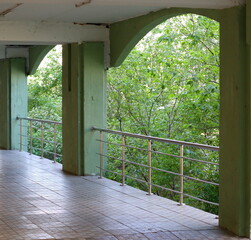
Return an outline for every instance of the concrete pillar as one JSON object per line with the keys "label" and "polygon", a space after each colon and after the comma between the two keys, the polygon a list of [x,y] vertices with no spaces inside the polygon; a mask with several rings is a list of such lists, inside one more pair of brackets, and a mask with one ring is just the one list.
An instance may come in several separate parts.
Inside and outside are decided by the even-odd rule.
{"label": "concrete pillar", "polygon": [[11,146],[10,139],[10,103],[9,84],[10,86],[9,79],[9,61],[7,60],[1,60],[0,63],[0,102],[1,100],[0,109],[0,148],[3,149],[10,149],[10,144]]}
{"label": "concrete pillar", "polygon": [[63,170],[70,173],[78,175],[92,175],[98,173],[98,169],[97,169],[99,157],[96,153],[99,151],[99,144],[96,140],[98,133],[96,133],[91,130],[92,126],[104,127],[106,116],[105,106],[106,102],[105,98],[106,86],[104,64],[104,45],[100,42],[86,42],[88,43],[63,45],[63,131]]}
{"label": "concrete pillar", "polygon": [[240,236],[244,236],[249,237],[250,233],[250,145],[250,88],[250,83],[251,79],[250,68],[250,47],[246,42],[246,16],[244,7],[238,7],[229,9],[223,11],[221,25],[221,73],[220,80],[221,87],[220,140],[220,197],[219,220],[220,226],[229,230]]}
{"label": "concrete pillar", "polygon": [[25,69],[26,65],[25,62],[26,60],[22,58],[17,58],[15,59],[6,59],[0,61],[0,102],[1,100],[0,109],[0,148],[5,149],[19,149],[19,123],[16,119],[17,116],[27,117],[27,78],[25,73]]}

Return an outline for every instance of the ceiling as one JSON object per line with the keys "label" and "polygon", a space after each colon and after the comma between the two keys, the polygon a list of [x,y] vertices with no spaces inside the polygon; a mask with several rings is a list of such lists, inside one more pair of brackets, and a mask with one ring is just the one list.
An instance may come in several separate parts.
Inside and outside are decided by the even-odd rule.
{"label": "ceiling", "polygon": [[74,22],[81,23],[106,23],[108,24],[126,19],[146,14],[152,11],[160,10],[164,8],[177,7],[200,8],[219,9],[226,8],[238,5],[245,4],[245,0],[0,0],[0,21],[20,21],[45,22],[66,22],[70,23]]}

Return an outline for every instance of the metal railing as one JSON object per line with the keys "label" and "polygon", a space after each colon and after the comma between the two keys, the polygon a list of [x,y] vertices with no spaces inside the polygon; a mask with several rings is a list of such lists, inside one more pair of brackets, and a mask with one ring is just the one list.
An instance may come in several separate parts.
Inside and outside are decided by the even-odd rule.
{"label": "metal railing", "polygon": [[[122,179],[121,186],[125,185],[126,178],[134,180],[138,182],[147,184],[148,194],[152,195],[152,187],[160,188],[165,191],[171,192],[179,195],[179,205],[184,205],[184,196],[198,201],[217,206],[220,204],[210,201],[188,194],[184,188],[184,182],[189,181],[194,181],[200,183],[212,185],[218,187],[220,183],[194,177],[184,173],[184,165],[185,161],[201,164],[207,166],[213,166],[218,169],[219,164],[218,161],[218,153],[216,161],[208,161],[204,159],[199,159],[189,156],[185,156],[184,152],[186,148],[193,148],[206,152],[205,155],[208,155],[208,151],[211,153],[219,151],[219,147],[187,142],[174,140],[155,137],[143,135],[105,129],[101,128],[93,127],[93,131],[99,131],[101,137],[96,140],[100,142],[100,152],[96,154],[100,155],[100,166],[98,167],[100,170],[100,178],[102,178],[105,172],[120,175]],[[179,179],[179,189],[172,189],[154,184],[152,180],[153,175],[153,171],[167,174],[175,176]],[[178,161],[179,168],[179,172],[171,171],[167,169],[160,169],[156,164],[153,166],[152,154],[173,158],[176,161]],[[145,168],[148,176],[143,179],[126,175],[126,168],[130,165]],[[126,159],[126,149],[133,149],[133,150],[146,152],[145,157],[145,163],[141,163]],[[157,151],[152,145],[157,142],[166,145],[173,145],[177,146],[179,154],[168,153],[164,151]],[[103,153],[103,144],[112,145],[121,148],[121,157],[116,157]],[[121,171],[119,172],[112,171],[104,167],[104,158],[111,159],[120,162]],[[145,147],[136,147],[126,143],[126,137],[148,141]],[[116,143],[108,141],[103,139],[103,133],[113,134],[111,135],[121,136],[121,139]]]}
{"label": "metal railing", "polygon": [[40,155],[42,159],[45,157],[54,161],[55,162],[60,162],[62,158],[62,136],[58,136],[62,134],[62,123],[60,122],[45,120],[29,118],[17,117],[17,120],[19,120],[20,132],[20,151],[23,151],[24,147],[28,149],[26,150],[31,154]]}

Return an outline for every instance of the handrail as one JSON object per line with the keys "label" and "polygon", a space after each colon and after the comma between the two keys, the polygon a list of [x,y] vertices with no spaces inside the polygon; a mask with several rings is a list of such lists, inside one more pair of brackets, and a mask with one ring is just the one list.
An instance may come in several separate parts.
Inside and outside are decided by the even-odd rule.
{"label": "handrail", "polygon": [[51,124],[49,123],[54,124],[60,125],[63,123],[61,122],[60,122],[48,120],[37,119],[25,117],[18,117],[15,119],[19,120],[23,120],[34,121],[44,123],[48,123]]}
{"label": "handrail", "polygon": [[[16,119],[20,121],[20,151],[22,151],[23,147],[24,146],[29,148],[30,155],[31,154],[33,154],[33,150],[37,150],[41,152],[40,156],[43,158],[45,153],[49,154],[49,158],[53,160],[54,160],[55,163],[57,159],[62,157],[62,154],[60,154],[58,149],[58,145],[62,145],[61,140],[58,143],[57,138],[57,132],[58,134],[57,126],[59,126],[63,124],[60,122],[55,121],[38,119],[25,117],[19,117],[19,115]],[[36,140],[40,142],[39,147],[33,145],[34,141],[32,140]],[[30,140],[29,141],[29,145],[28,143],[23,141],[24,136],[25,137]],[[49,129],[45,127],[47,125],[53,126],[53,130]],[[29,122],[29,125],[23,125],[23,121],[25,121]],[[35,132],[34,133],[34,129],[37,133],[40,132],[39,136],[34,136]],[[44,147],[49,145],[49,143],[51,147],[51,151],[47,148]],[[26,132],[23,133],[23,128],[26,128]],[[39,124],[40,125],[36,125],[32,123],[34,122]],[[45,139],[46,135],[48,137],[49,135],[49,139]],[[51,133],[54,136],[50,136]],[[52,159],[51,154],[54,158]],[[36,152],[38,155],[37,151]]]}
{"label": "handrail", "polygon": [[[202,144],[188,142],[175,140],[137,134],[125,132],[106,129],[104,128],[92,127],[93,131],[100,131],[100,139],[96,139],[100,145],[100,152],[96,154],[100,155],[100,166],[98,167],[100,170],[100,178],[102,178],[104,172],[108,172],[116,174],[122,176],[122,186],[125,185],[125,178],[133,179],[142,183],[146,183],[148,187],[148,195],[152,195],[152,186],[176,193],[180,195],[179,205],[183,206],[183,197],[189,197],[199,201],[217,206],[220,204],[213,202],[196,197],[188,194],[184,191],[185,185],[184,186],[185,181],[190,180],[203,183],[208,184],[215,186],[219,186],[219,183],[211,181],[204,179],[200,179],[196,177],[188,175],[184,173],[184,161],[192,161],[197,162],[202,164],[215,165],[215,167],[219,167],[219,163],[210,161],[196,159],[184,155],[184,147],[193,147],[199,149],[208,150],[217,152],[219,151],[219,147]],[[172,189],[156,185],[152,181],[152,170],[158,171],[173,175],[179,177],[179,181],[180,189],[179,191]],[[161,154],[180,159],[179,160],[179,173],[160,168],[152,165],[152,153],[157,154]],[[174,144],[179,146],[179,154],[173,154],[156,151],[151,148],[153,141],[161,142],[169,144]],[[125,149],[129,149],[131,148],[146,152],[145,158],[147,163],[143,164],[132,161],[127,160],[125,155]],[[125,173],[125,169],[128,164],[142,167],[147,169],[147,175],[145,180],[129,176]],[[120,173],[112,171],[103,167],[103,157],[110,159],[117,160],[121,162],[122,172]],[[148,147],[144,148],[140,147],[133,147],[125,143],[125,139],[126,135],[128,137],[142,139],[148,141]],[[103,144],[112,145],[117,145],[121,150],[121,158],[115,157],[108,154],[103,154]],[[103,137],[103,132],[110,134],[119,135],[121,136],[121,143],[114,143],[110,141],[104,141],[102,135]]]}
{"label": "handrail", "polygon": [[193,143],[182,141],[156,137],[143,135],[139,134],[131,133],[120,131],[110,130],[102,128],[98,128],[94,126],[93,125],[92,130],[95,130],[110,133],[125,136],[133,137],[143,139],[156,141],[168,143],[172,143],[173,144],[186,146],[199,148],[214,151],[219,151],[219,147],[215,146],[205,145],[203,144]]}

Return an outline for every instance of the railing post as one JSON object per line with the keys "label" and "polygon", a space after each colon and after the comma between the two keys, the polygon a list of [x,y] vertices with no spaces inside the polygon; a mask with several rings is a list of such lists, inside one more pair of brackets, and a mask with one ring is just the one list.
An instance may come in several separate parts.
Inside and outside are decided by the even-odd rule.
{"label": "railing post", "polygon": [[30,122],[30,154],[32,154],[32,149],[33,151],[32,144],[32,119]]}
{"label": "railing post", "polygon": [[22,119],[20,119],[20,153],[22,150]]}
{"label": "railing post", "polygon": [[122,182],[121,186],[124,186],[125,184],[125,137],[126,136],[122,135]]}
{"label": "railing post", "polygon": [[151,140],[148,140],[148,195],[152,195],[152,175],[151,160],[151,144],[152,146]]}
{"label": "railing post", "polygon": [[182,145],[180,145],[180,199],[179,204],[180,206],[184,205],[183,201],[184,193],[184,175],[183,177],[184,173],[184,162],[183,158],[184,154],[184,146]]}
{"label": "railing post", "polygon": [[43,158],[44,150],[44,122],[41,122],[41,158]]}
{"label": "railing post", "polygon": [[102,138],[103,140],[102,135],[102,131],[100,131],[100,177],[98,178],[102,178],[103,176],[103,155],[102,157],[103,153],[103,144],[102,140],[103,142]]}
{"label": "railing post", "polygon": [[56,134],[57,132],[56,125],[54,122],[54,163],[56,163],[56,153],[57,141]]}

